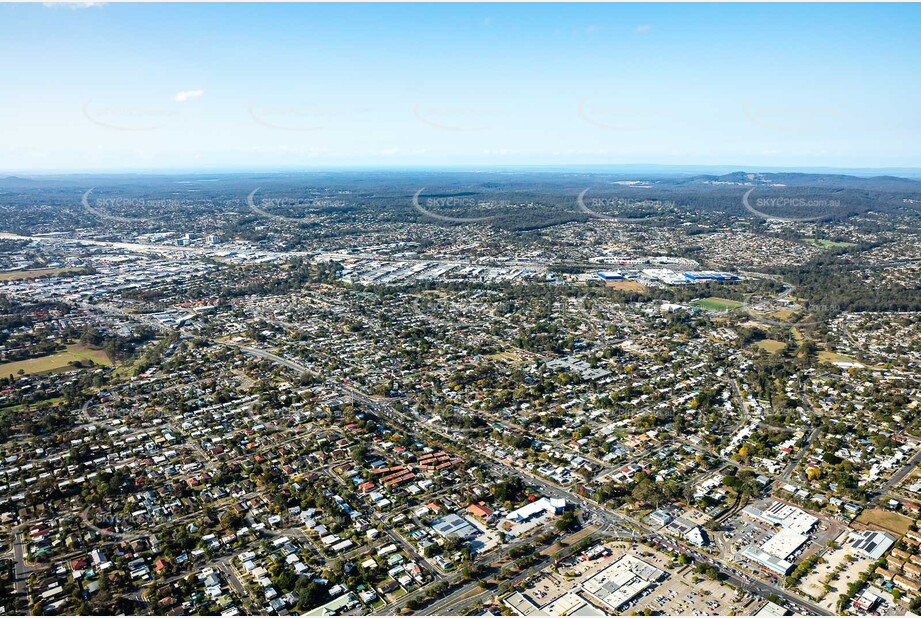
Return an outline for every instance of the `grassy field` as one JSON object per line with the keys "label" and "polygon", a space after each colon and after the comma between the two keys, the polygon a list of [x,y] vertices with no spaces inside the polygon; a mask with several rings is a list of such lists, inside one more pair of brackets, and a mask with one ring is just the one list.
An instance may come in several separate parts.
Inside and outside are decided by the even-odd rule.
{"label": "grassy field", "polygon": [[510,364],[517,364],[523,362],[524,359],[517,352],[511,351],[505,351],[485,356],[487,358],[492,360],[501,361]]}
{"label": "grassy field", "polygon": [[7,281],[22,280],[45,276],[51,276],[69,273],[79,270],[75,268],[51,268],[49,269],[41,269],[18,271],[12,271],[0,272],[0,281]]}
{"label": "grassy field", "polygon": [[68,368],[71,361],[80,361],[85,364],[89,359],[98,365],[113,365],[111,361],[103,351],[89,348],[80,344],[67,345],[66,350],[49,355],[20,361],[16,361],[0,364],[0,375],[17,375],[20,370],[27,374],[45,373]]}
{"label": "grassy field", "polygon": [[564,538],[541,550],[540,555],[545,556],[553,556],[560,552],[564,548],[574,545],[586,537],[594,533],[598,528],[594,526],[586,526],[586,527],[565,538]]}
{"label": "grassy field", "polygon": [[[50,408],[62,404],[66,401],[65,397],[61,396],[41,401],[41,405],[46,408]],[[0,409],[0,411],[12,413],[22,412],[30,404],[16,404],[14,405],[6,406]]]}
{"label": "grassy field", "polygon": [[764,339],[755,343],[754,345],[772,354],[778,353],[785,348],[786,344],[780,341],[771,339]]}
{"label": "grassy field", "polygon": [[879,527],[899,535],[903,535],[910,530],[913,520],[907,517],[891,511],[880,509],[866,509],[854,520],[869,527]]}
{"label": "grassy field", "polygon": [[806,239],[805,242],[814,245],[827,249],[834,248],[844,248],[857,246],[855,243],[830,241],[826,239]]}
{"label": "grassy field", "polygon": [[818,352],[818,360],[832,364],[837,363],[854,363],[858,361],[848,356],[842,354],[826,351]]}
{"label": "grassy field", "polygon": [[741,307],[743,303],[738,301],[717,297],[708,297],[694,301],[690,304],[706,309],[716,311],[725,311]]}
{"label": "grassy field", "polygon": [[757,320],[761,320],[766,321],[770,320],[787,323],[793,323],[798,310],[794,308],[788,308],[765,312],[759,311],[749,308],[748,313]]}
{"label": "grassy field", "polygon": [[775,311],[767,315],[771,319],[781,321],[787,321],[791,320],[796,313],[796,311],[792,309],[780,309],[782,310]]}

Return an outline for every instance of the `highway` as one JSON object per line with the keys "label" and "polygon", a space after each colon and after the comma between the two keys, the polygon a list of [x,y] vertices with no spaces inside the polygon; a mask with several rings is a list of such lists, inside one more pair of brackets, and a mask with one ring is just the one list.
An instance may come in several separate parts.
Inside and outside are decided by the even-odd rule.
{"label": "highway", "polygon": [[[488,460],[491,471],[498,476],[516,476],[537,487],[548,497],[561,498],[580,507],[584,512],[589,513],[602,529],[616,528],[626,533],[632,529],[639,530],[645,537],[656,541],[673,550],[692,557],[697,561],[717,568],[728,582],[745,591],[764,597],[775,595],[803,613],[810,612],[816,615],[833,615],[831,612],[780,587],[753,577],[737,575],[738,569],[725,564],[718,559],[701,553],[698,549],[651,531],[644,524],[624,515],[614,513],[590,498],[576,495],[565,488],[524,470],[508,464],[486,453],[479,452],[484,461]],[[406,431],[418,432],[419,421],[397,410],[388,403],[373,398],[351,385],[340,384],[339,388],[381,416],[403,427]],[[306,367],[268,351],[237,345],[244,353],[269,360],[303,373]],[[455,439],[432,427],[426,428],[452,443]],[[921,459],[921,451],[915,456]],[[471,601],[464,599],[465,604]]]}
{"label": "highway", "polygon": [[227,342],[212,340],[214,343],[234,347],[249,355],[271,361],[289,368],[300,373],[307,372],[307,367],[268,351]]}
{"label": "highway", "polygon": [[[703,554],[696,549],[672,539],[650,531],[641,523],[625,516],[613,513],[589,498],[576,495],[562,487],[524,470],[508,465],[482,452],[483,457],[489,459],[493,474],[518,476],[527,482],[540,488],[546,496],[561,498],[579,506],[585,511],[590,513],[604,527],[615,527],[625,531],[631,528],[639,529],[649,538],[656,540],[677,551],[693,557],[696,561],[713,566],[721,571],[728,581],[740,588],[763,597],[773,594],[794,606],[798,606],[817,615],[833,615],[825,609],[772,584],[752,578],[738,576],[735,569],[724,564],[717,559]],[[373,399],[351,387],[344,387],[354,398],[371,407],[378,413],[408,428],[413,426],[413,421],[391,407]],[[438,434],[447,439],[450,437]]]}

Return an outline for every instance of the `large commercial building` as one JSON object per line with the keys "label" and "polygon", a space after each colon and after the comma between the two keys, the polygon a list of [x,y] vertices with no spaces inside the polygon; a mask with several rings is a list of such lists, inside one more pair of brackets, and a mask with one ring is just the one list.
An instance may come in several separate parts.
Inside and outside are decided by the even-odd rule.
{"label": "large commercial building", "polygon": [[787,616],[790,612],[783,607],[773,602],[769,602],[754,614],[756,616]]}
{"label": "large commercial building", "polygon": [[750,546],[741,553],[747,558],[755,562],[765,569],[781,576],[785,576],[791,572],[793,568],[793,564],[784,559],[779,558],[755,546]]}
{"label": "large commercial building", "polygon": [[506,520],[517,522],[523,522],[541,514],[548,512],[555,514],[561,513],[565,508],[566,504],[564,500],[560,499],[549,499],[544,497],[511,512],[506,515]]}
{"label": "large commercial building", "polygon": [[582,590],[592,598],[600,602],[601,606],[617,611],[665,576],[665,572],[646,562],[627,553],[616,561],[587,580],[582,586]]}
{"label": "large commercial building", "polygon": [[741,278],[734,274],[726,272],[706,271],[697,271],[695,272],[687,272],[683,273],[684,278],[691,282],[710,281],[737,281]]}
{"label": "large commercial building", "polygon": [[785,529],[789,529],[800,534],[806,534],[810,533],[819,519],[797,507],[776,501],[767,508],[762,510],[752,506],[745,507],[742,512],[752,518],[772,525],[778,525]]}
{"label": "large commercial building", "polygon": [[774,556],[787,560],[803,546],[809,541],[809,535],[801,534],[791,529],[783,529],[760,546],[762,550]]}
{"label": "large commercial building", "polygon": [[855,531],[850,533],[847,543],[854,551],[871,559],[876,560],[882,557],[895,543],[897,539],[886,533],[878,531],[865,530],[863,531]]}

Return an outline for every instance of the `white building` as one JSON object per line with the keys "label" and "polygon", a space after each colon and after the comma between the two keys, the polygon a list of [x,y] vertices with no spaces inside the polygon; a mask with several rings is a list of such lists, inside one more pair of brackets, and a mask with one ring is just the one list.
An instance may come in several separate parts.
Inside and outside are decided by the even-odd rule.
{"label": "white building", "polygon": [[766,509],[761,510],[753,506],[745,507],[742,512],[752,518],[773,525],[777,525],[801,534],[809,534],[818,521],[818,518],[795,506],[776,501]]}
{"label": "white building", "polygon": [[886,533],[878,531],[865,530],[863,531],[854,531],[849,534],[847,544],[856,552],[873,560],[876,560],[883,556],[895,543],[897,539]]}
{"label": "white building", "polygon": [[506,515],[506,520],[510,521],[523,522],[549,511],[554,514],[560,514],[565,508],[566,504],[565,500],[559,499],[554,499],[544,497],[511,512]]}

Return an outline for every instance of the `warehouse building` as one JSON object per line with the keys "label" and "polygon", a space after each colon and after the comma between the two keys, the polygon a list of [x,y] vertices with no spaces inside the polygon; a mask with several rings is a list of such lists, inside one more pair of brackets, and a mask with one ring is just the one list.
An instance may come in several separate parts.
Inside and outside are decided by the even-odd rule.
{"label": "warehouse building", "polygon": [[762,550],[774,556],[787,560],[809,541],[809,535],[801,534],[791,529],[783,529],[760,546]]}
{"label": "warehouse building", "polygon": [[855,551],[860,554],[873,560],[881,558],[894,544],[897,539],[886,533],[878,531],[865,530],[851,532],[846,543]]}
{"label": "warehouse building", "polygon": [[456,536],[463,539],[470,539],[479,535],[479,530],[469,522],[455,514],[451,513],[433,522],[431,526],[436,533],[443,538],[447,538],[451,536]]}
{"label": "warehouse building", "polygon": [[800,534],[809,534],[818,522],[818,518],[797,507],[776,501],[763,511],[753,506],[748,506],[743,509],[743,514],[752,518],[773,525],[778,525],[783,528],[792,530]]}
{"label": "warehouse building", "polygon": [[793,570],[793,564],[784,559],[779,558],[755,546],[750,546],[741,553],[748,559],[756,563],[761,567],[771,572],[781,576],[785,576]]}

